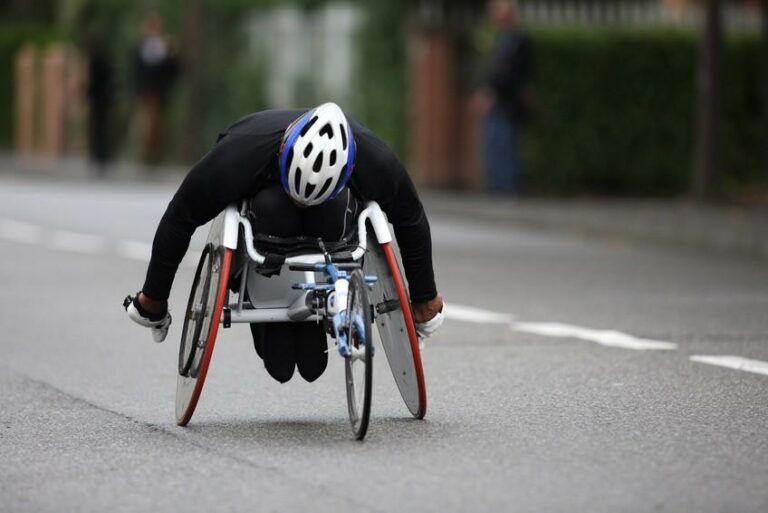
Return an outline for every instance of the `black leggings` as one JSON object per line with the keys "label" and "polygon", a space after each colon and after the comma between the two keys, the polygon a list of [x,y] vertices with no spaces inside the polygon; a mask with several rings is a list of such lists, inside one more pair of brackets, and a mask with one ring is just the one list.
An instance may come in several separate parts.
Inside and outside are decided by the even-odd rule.
{"label": "black leggings", "polygon": [[[340,241],[355,229],[359,204],[347,188],[335,198],[317,206],[309,207],[298,207],[278,184],[264,189],[255,195],[250,204],[250,214],[254,232],[279,237],[308,236],[330,242]],[[282,383],[290,380],[296,367],[303,378],[310,382],[318,378],[325,370],[327,363],[327,339],[322,325],[309,322],[298,323],[286,322],[284,323],[250,324],[256,351],[264,361],[265,368],[273,378]]]}

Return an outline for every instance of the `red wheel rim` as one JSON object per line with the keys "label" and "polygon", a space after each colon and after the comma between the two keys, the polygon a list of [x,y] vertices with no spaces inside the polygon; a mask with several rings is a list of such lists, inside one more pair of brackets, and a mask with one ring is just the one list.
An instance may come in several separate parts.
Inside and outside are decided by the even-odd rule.
{"label": "red wheel rim", "polygon": [[216,341],[225,300],[227,293],[228,282],[232,256],[232,249],[226,249],[223,258],[219,286],[217,293],[216,301],[203,358],[201,362],[194,390],[184,415],[177,423],[180,426],[186,426],[190,420],[194,412],[205,382],[208,369]]}
{"label": "red wheel rim", "polygon": [[419,399],[419,409],[415,417],[421,419],[425,417],[427,406],[427,399],[425,379],[416,330],[411,310],[410,303],[400,272],[398,263],[393,249],[390,243],[384,243],[382,248],[393,278],[397,292],[405,322],[411,348],[414,364],[418,387]]}

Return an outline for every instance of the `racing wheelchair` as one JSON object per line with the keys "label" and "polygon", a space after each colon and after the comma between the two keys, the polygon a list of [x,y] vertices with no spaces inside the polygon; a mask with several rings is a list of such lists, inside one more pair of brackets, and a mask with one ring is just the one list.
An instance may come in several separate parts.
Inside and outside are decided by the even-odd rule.
{"label": "racing wheelchair", "polygon": [[[349,417],[355,438],[362,441],[366,433],[370,416],[374,353],[378,342],[382,344],[399,391],[410,413],[420,420],[426,413],[427,400],[424,373],[409,298],[386,217],[376,202],[369,202],[357,218],[357,232],[349,244],[327,248],[322,240],[276,249],[256,243],[245,201],[242,206],[230,205],[213,220],[193,281],[185,313],[179,353],[175,408],[178,425],[185,426],[191,420],[204,385],[220,327],[229,328],[233,323],[320,322],[334,340],[338,354],[345,360],[346,388]],[[372,323],[378,327],[378,341],[374,340]]]}

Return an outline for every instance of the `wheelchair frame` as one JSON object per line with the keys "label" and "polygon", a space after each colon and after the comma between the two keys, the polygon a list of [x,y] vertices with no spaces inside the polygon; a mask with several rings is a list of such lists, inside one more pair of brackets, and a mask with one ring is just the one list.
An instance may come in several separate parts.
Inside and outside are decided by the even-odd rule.
{"label": "wheelchair frame", "polygon": [[[296,271],[281,272],[277,279],[264,277],[255,270],[268,259],[255,246],[250,220],[246,217],[244,203],[240,211],[234,204],[229,206],[212,222],[207,242],[211,249],[210,273],[215,279],[215,300],[206,332],[195,343],[201,352],[195,375],[185,376],[180,373],[177,380],[176,407],[177,424],[184,426],[191,418],[202,390],[220,325],[227,327],[234,323],[307,322],[320,320],[311,304],[312,288],[290,287],[298,281]],[[423,368],[408,295],[386,217],[376,202],[369,202],[357,218],[358,245],[351,253],[351,260],[362,264],[363,269],[378,278],[369,293],[379,334],[379,340],[385,351],[396,383],[406,405],[414,417],[423,418],[426,413],[427,398]],[[315,271],[303,270],[303,283],[315,284],[319,265],[326,262],[326,256],[322,252],[286,257],[281,265],[281,271],[288,271],[290,267],[315,266]],[[240,270],[240,284],[237,302],[229,304],[229,279],[237,270],[232,269],[233,254],[241,243],[247,257]],[[249,295],[249,301],[244,300],[246,291],[259,291]],[[274,294],[287,290],[283,296],[275,298]]]}

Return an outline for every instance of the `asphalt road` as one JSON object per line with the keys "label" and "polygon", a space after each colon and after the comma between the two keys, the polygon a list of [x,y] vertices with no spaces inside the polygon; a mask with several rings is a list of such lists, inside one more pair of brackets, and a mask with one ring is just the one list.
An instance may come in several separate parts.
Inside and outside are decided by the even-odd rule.
{"label": "asphalt road", "polygon": [[[430,404],[425,421],[410,420],[382,356],[376,359],[372,423],[365,443],[350,440],[341,361],[333,356],[326,374],[312,385],[295,378],[283,386],[269,379],[253,349],[245,325],[221,332],[203,396],[189,428],[176,428],[173,417],[178,321],[165,344],[155,345],[145,330],[129,322],[120,305],[123,296],[141,287],[146,249],[161,214],[174,189],[172,184],[67,183],[48,180],[25,181],[4,177],[0,187],[0,512],[207,511],[413,511],[768,512],[768,370],[759,364],[768,360],[768,267],[765,262],[545,234],[443,217],[432,218],[438,284],[452,316],[424,350]],[[181,313],[193,270],[186,264],[178,275],[170,306]],[[723,354],[751,359],[740,370],[693,360]]]}

